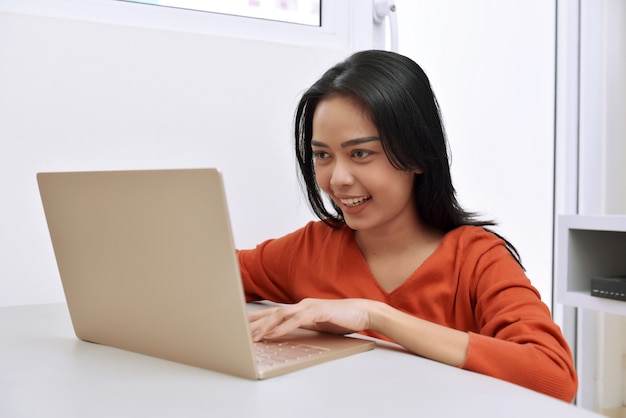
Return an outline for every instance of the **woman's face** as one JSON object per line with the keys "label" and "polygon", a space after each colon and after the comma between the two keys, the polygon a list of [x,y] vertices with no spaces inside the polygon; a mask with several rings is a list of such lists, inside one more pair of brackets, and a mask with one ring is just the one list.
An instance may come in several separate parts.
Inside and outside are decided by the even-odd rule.
{"label": "woman's face", "polygon": [[416,210],[413,205],[412,192],[413,175],[418,171],[405,171],[394,168],[385,154],[377,129],[361,106],[351,98],[340,96],[332,96],[319,101],[313,116],[313,134],[311,144],[314,156],[316,181],[319,186],[335,203],[342,211],[347,225],[354,230],[384,233],[391,232],[396,228],[405,228],[408,222],[416,222]]}

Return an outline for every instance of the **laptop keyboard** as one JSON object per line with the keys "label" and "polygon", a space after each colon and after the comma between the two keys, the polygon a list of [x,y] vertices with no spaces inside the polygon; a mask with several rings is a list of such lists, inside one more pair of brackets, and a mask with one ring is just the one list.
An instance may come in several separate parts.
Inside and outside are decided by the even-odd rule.
{"label": "laptop keyboard", "polygon": [[269,367],[293,361],[314,357],[328,350],[328,349],[298,343],[294,343],[287,340],[274,339],[269,339],[253,343],[258,365],[261,367]]}

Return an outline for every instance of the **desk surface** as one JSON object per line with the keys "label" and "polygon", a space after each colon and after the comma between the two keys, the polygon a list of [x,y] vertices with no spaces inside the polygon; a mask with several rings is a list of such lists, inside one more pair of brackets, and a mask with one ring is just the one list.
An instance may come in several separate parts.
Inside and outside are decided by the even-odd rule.
{"label": "desk surface", "polygon": [[441,364],[403,352],[382,344],[374,350],[264,381],[250,381],[112,348],[80,341],[75,338],[66,306],[62,304],[0,307],[0,417],[167,417],[225,417],[266,416],[333,417],[337,416],[378,417],[386,416],[455,417],[596,417],[593,413],[506,382]]}

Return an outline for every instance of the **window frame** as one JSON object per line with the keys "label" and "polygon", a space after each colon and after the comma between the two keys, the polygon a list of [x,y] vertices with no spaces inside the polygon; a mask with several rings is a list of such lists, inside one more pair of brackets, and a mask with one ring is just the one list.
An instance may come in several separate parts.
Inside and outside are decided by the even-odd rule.
{"label": "window frame", "polygon": [[363,6],[362,0],[324,0],[321,9],[321,26],[313,26],[200,11],[113,0],[3,0],[0,4],[0,12],[34,15],[46,17],[71,19],[144,28],[168,30],[271,42],[294,45],[349,48],[353,47],[355,36],[352,32],[359,26],[353,23],[357,3]]}

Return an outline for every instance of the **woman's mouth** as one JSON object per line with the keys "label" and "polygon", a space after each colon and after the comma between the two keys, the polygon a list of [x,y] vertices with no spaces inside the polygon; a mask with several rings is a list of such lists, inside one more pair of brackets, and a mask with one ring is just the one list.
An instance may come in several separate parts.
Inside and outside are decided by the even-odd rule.
{"label": "woman's mouth", "polygon": [[346,206],[349,207],[355,207],[371,199],[371,196],[362,196],[362,197],[346,199],[340,199],[341,203]]}

